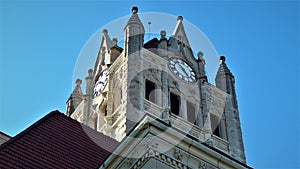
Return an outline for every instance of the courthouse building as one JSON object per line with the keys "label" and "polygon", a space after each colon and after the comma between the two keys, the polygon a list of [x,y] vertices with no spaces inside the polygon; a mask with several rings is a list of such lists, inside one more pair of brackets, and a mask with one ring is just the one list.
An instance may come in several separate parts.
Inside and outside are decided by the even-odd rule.
{"label": "courthouse building", "polygon": [[138,15],[138,8],[133,6],[131,15],[124,27],[124,46],[119,46],[117,38],[111,38],[112,32],[108,33],[109,30],[103,30],[98,54],[94,64],[94,68],[89,70],[85,79],[85,90],[82,90],[82,80],[76,79],[76,85],[67,102],[66,116],[57,111],[52,112],[13,138],[1,145],[0,158],[0,168],[131,168],[135,169],[142,168],[198,168],[203,169],[226,168],[250,168],[246,163],[240,120],[235,87],[235,78],[227,66],[224,55],[220,57],[220,62],[214,85],[209,82],[205,70],[204,52],[198,51],[193,51],[185,31],[183,17],[178,16],[173,33],[168,34],[165,30],[161,31],[159,36],[144,43],[145,29]]}

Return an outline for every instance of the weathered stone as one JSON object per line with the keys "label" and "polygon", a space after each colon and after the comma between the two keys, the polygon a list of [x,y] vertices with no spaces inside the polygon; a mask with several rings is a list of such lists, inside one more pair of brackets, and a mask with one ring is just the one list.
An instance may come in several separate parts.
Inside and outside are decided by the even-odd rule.
{"label": "weathered stone", "polygon": [[[164,131],[176,130],[180,136],[184,133],[181,141],[192,138],[195,143],[190,143],[191,148],[195,144],[200,147],[203,142],[227,154],[243,163],[246,163],[235,90],[234,77],[225,63],[225,57],[221,58],[220,66],[215,80],[216,87],[208,83],[205,70],[205,62],[202,51],[198,53],[198,60],[194,56],[184,30],[182,17],[178,18],[176,27],[170,39],[166,40],[166,32],[162,31],[160,40],[157,46],[157,52],[144,46],[144,35],[145,31],[142,23],[139,18],[137,8],[133,8],[133,12],[124,29],[124,50],[117,47],[117,40],[110,40],[107,29],[103,31],[101,44],[94,70],[86,77],[86,94],[82,94],[79,80],[67,103],[67,114],[81,122],[121,142],[125,137],[140,121],[146,114],[158,120],[161,124],[160,131],[155,131],[166,137],[170,135],[164,135]],[[127,168],[138,168],[143,165],[148,166],[158,165],[163,167],[170,166],[177,168],[213,168],[217,166],[215,162],[199,160],[187,150],[176,147],[173,152],[166,152],[162,155],[159,149],[161,145],[152,140],[147,143],[143,142],[146,147],[136,160],[128,160],[122,167]],[[189,75],[188,68],[195,72],[196,82],[186,82],[182,75],[171,70],[169,63],[172,57],[180,58],[182,65],[178,64],[177,67],[181,67],[182,71]],[[100,94],[94,97],[92,93],[96,79],[103,70],[109,70],[107,82]],[[155,100],[147,100],[146,90],[154,91]],[[146,81],[150,81],[155,84],[154,89],[146,85]],[[178,112],[172,112],[174,107],[178,106]],[[168,140],[171,146],[172,138],[163,138]],[[176,143],[183,147],[188,147],[180,142]],[[192,117],[190,113],[194,114],[193,120],[188,120]],[[216,118],[217,125],[213,125]],[[184,69],[183,64],[188,65]],[[189,112],[193,106],[193,112]],[[177,102],[173,101],[178,98]],[[153,158],[152,162],[149,158]]]}

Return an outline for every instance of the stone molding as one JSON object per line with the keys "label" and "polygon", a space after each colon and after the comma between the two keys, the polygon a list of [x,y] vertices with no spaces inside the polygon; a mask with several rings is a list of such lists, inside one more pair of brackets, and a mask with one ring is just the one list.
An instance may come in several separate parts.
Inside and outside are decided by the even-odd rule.
{"label": "stone molding", "polygon": [[137,169],[142,168],[145,163],[151,158],[153,158],[173,168],[184,169],[192,169],[186,165],[179,160],[176,160],[176,159],[165,154],[163,154],[152,148],[148,148],[146,152],[136,161],[135,162],[130,168],[131,169]]}

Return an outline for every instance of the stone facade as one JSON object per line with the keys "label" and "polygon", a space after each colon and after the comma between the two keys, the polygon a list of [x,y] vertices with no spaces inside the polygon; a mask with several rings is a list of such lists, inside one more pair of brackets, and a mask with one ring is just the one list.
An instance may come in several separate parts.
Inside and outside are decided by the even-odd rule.
{"label": "stone facade", "polygon": [[[156,126],[154,131],[149,129],[147,134],[143,135],[143,138],[154,138],[160,141],[154,146],[155,141],[151,140],[147,146],[146,139],[135,141],[129,146],[135,145],[135,151],[139,152],[137,157],[132,159],[113,156],[109,159],[118,158],[119,164],[108,164],[114,168],[153,168],[154,165],[161,168],[247,168],[245,156],[235,90],[234,77],[225,63],[225,57],[220,57],[220,66],[216,78],[216,86],[211,85],[207,80],[205,69],[205,62],[202,51],[198,53],[197,59],[193,54],[183,26],[183,19],[180,15],[177,20],[177,24],[171,36],[167,40],[165,31],[161,31],[161,38],[144,43],[144,27],[138,16],[138,8],[134,7],[130,18],[124,28],[124,50],[117,45],[117,40],[109,37],[107,30],[103,30],[102,38],[96,62],[93,70],[89,70],[86,80],[86,93],[83,94],[80,87],[81,81],[77,80],[75,88],[67,102],[67,115],[92,128],[119,141],[128,139],[126,135],[133,135],[138,125],[146,126],[150,123]],[[227,155],[215,154],[203,144]],[[178,61],[173,68],[170,63],[173,57]],[[134,156],[134,151],[125,153],[125,157]],[[176,135],[178,142],[171,141]],[[197,78],[193,81],[192,74]],[[163,129],[168,132],[158,131]],[[138,131],[143,134],[143,129]],[[169,150],[161,151],[169,147]],[[143,119],[148,122],[142,123]],[[232,161],[231,157],[237,161]]]}
{"label": "stone facade", "polygon": [[184,132],[179,132],[166,124],[155,120],[156,116],[148,115],[141,119],[142,123],[136,127],[136,132],[131,132],[129,136],[124,139],[117,149],[100,167],[101,169],[108,168],[128,169],[151,168],[162,168],[169,169],[173,168],[190,169],[199,168],[197,169],[234,168],[245,169],[250,167],[227,155],[214,150],[209,146],[200,142],[194,137],[186,137]]}

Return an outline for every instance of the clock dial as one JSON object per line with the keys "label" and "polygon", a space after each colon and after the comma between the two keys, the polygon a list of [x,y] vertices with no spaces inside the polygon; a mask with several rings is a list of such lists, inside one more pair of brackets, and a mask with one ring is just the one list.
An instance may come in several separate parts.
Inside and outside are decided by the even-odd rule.
{"label": "clock dial", "polygon": [[93,90],[93,96],[95,97],[99,95],[103,90],[107,83],[107,80],[109,76],[109,74],[108,70],[105,70],[101,72],[95,84],[95,86]]}
{"label": "clock dial", "polygon": [[181,59],[177,58],[171,58],[169,62],[169,67],[173,73],[177,75],[177,77],[178,77],[183,80],[191,83],[196,82],[196,75],[194,71],[186,62]]}

